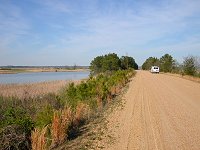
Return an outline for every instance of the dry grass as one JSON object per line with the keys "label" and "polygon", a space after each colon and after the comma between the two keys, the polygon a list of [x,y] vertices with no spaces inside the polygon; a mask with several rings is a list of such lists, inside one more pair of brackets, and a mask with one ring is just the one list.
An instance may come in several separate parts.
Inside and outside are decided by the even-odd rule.
{"label": "dry grass", "polygon": [[66,106],[61,112],[60,121],[60,136],[59,134],[60,138],[60,143],[63,143],[64,141],[67,137],[67,131],[69,127],[69,126],[71,123],[73,119],[73,116],[71,108]]}
{"label": "dry grass", "polygon": [[[76,126],[80,125],[80,124],[83,119],[87,119],[88,115],[90,111],[89,106],[85,104],[81,103],[79,103],[76,108],[76,110],[75,114],[73,114],[71,108],[67,106],[62,110],[55,110],[54,113],[51,128],[51,143],[50,148],[54,148],[61,144],[66,140],[68,136],[67,133],[71,124],[72,124],[73,121],[73,127],[74,125]],[[47,139],[45,136],[48,126],[47,126],[41,130],[37,128],[33,131],[31,135],[32,147],[33,150],[44,150],[48,148],[47,145]]]}
{"label": "dry grass", "polygon": [[200,78],[191,76],[189,76],[185,75],[187,76],[182,76],[183,78],[189,80],[194,81],[200,83]]}
{"label": "dry grass", "polygon": [[54,114],[52,122],[51,132],[52,138],[52,142],[51,147],[55,147],[60,144],[64,142],[67,137],[67,132],[68,128],[71,123],[73,119],[73,115],[70,107],[64,107],[66,108],[61,111],[55,111]]}
{"label": "dry grass", "polygon": [[[24,99],[28,97],[35,98],[33,97],[41,96],[48,93],[53,93],[57,94],[59,91],[61,89],[67,84],[71,83],[72,81],[62,80],[61,81],[57,81],[43,82],[38,83],[22,84],[0,84],[0,95],[7,97],[14,96],[12,97],[17,97],[21,99]],[[74,82],[76,84],[80,83],[80,80],[76,80],[72,82]]]}
{"label": "dry grass", "polygon": [[103,109],[103,101],[101,97],[97,97],[97,106],[100,111]]}
{"label": "dry grass", "polygon": [[41,130],[37,128],[36,127],[34,131],[32,131],[31,138],[32,146],[32,150],[46,150],[47,148],[47,143],[45,135],[47,130],[48,126],[45,127]]}
{"label": "dry grass", "polygon": [[73,123],[75,126],[79,126],[79,125],[81,122],[82,121],[89,118],[90,113],[90,109],[89,106],[83,103],[79,103],[76,108],[76,112],[74,116],[74,120]]}
{"label": "dry grass", "polygon": [[178,77],[186,79],[192,81],[200,83],[200,78],[198,77],[196,77],[185,75],[184,76],[179,74],[165,73],[163,74],[165,74]]}
{"label": "dry grass", "polygon": [[59,139],[60,125],[60,121],[59,112],[54,112],[54,114],[52,124],[52,129],[51,127],[52,131],[52,145],[54,146],[58,144],[59,143]]}

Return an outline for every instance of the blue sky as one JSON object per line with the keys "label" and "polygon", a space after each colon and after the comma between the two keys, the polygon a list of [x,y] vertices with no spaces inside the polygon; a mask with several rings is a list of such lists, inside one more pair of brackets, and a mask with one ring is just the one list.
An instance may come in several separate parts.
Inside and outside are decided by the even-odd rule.
{"label": "blue sky", "polygon": [[200,0],[122,0],[0,0],[0,65],[89,65],[90,61],[96,56],[105,54],[111,52],[117,53],[119,56],[126,55],[132,56],[140,66],[149,56],[154,56],[159,57],[167,53],[171,54],[177,61],[182,61],[182,58],[188,55],[200,56]]}

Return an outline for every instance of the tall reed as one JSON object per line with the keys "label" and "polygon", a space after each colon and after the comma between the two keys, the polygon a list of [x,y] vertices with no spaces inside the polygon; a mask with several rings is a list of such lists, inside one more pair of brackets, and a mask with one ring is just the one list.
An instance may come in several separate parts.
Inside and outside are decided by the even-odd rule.
{"label": "tall reed", "polygon": [[77,108],[76,106],[76,111],[74,116],[73,125],[78,126],[83,122],[81,121],[85,121],[84,120],[89,118],[90,113],[90,109],[89,106],[83,103],[78,103]]}
{"label": "tall reed", "polygon": [[32,130],[31,138],[32,146],[32,150],[46,150],[47,148],[47,141],[45,135],[47,131],[48,126],[47,126],[42,129],[42,130],[38,128],[35,128],[33,132]]}
{"label": "tall reed", "polygon": [[55,147],[60,144],[64,142],[67,137],[67,131],[73,119],[73,117],[72,112],[70,107],[66,107],[62,110],[56,111],[55,110],[52,122],[51,131],[52,138],[52,142],[51,147]]}

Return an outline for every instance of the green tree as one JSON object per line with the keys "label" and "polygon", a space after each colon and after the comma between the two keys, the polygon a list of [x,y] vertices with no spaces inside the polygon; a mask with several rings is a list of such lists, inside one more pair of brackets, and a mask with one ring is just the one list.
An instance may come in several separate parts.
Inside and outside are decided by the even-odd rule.
{"label": "green tree", "polygon": [[102,64],[104,57],[102,56],[98,56],[92,60],[90,64],[90,69],[92,74],[96,74],[102,72]]}
{"label": "green tree", "polygon": [[186,75],[195,75],[195,74],[197,70],[196,64],[195,66],[196,61],[194,56],[187,56],[189,57],[185,57],[183,63],[183,70]]}
{"label": "green tree", "polygon": [[172,72],[172,70],[175,65],[175,61],[171,55],[167,54],[166,54],[160,58],[160,70],[164,72]]}
{"label": "green tree", "polygon": [[182,73],[181,69],[182,71],[182,65],[176,60],[174,60],[174,65],[173,66],[172,73],[180,73],[178,74]]}
{"label": "green tree", "polygon": [[91,75],[93,75],[106,72],[110,73],[111,72],[119,70],[125,70],[131,68],[138,69],[138,65],[137,64],[133,58],[128,56],[122,56],[120,59],[117,54],[113,53],[110,53],[102,56],[98,56],[91,61],[90,65]]}
{"label": "green tree", "polygon": [[109,54],[104,56],[103,62],[102,65],[102,70],[103,72],[108,71],[115,71],[120,69],[120,60],[118,56],[116,55],[118,54],[112,53]]}
{"label": "green tree", "polygon": [[143,64],[142,67],[143,70],[148,70],[152,67],[150,66],[159,66],[159,59],[155,57],[150,57],[147,59],[146,60]]}
{"label": "green tree", "polygon": [[133,58],[128,56],[123,56],[120,58],[121,64],[121,68],[124,70],[131,68],[133,68],[137,70],[138,69],[138,65],[137,64]]}
{"label": "green tree", "polygon": [[90,64],[91,74],[97,74],[103,72],[112,71],[110,72],[115,71],[120,69],[120,60],[118,56],[116,55],[118,54],[113,53],[109,53],[109,54],[102,56],[98,56],[92,60],[92,62]]}

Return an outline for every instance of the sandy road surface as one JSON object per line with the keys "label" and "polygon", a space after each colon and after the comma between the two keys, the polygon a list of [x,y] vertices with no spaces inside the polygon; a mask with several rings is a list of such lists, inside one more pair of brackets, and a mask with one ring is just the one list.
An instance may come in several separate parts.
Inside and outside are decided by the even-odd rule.
{"label": "sandy road surface", "polygon": [[200,150],[200,84],[187,80],[176,77],[166,75],[162,74],[152,74],[148,72],[144,71],[138,71],[136,77],[131,81],[129,89],[125,96],[125,104],[124,109],[111,115],[109,119],[110,127],[114,129],[112,131],[117,138],[114,144],[105,149],[126,150],[124,149],[132,150],[136,149],[147,150],[163,150],[161,149],[169,150],[173,150],[177,149],[184,150],[184,149],[191,150]]}

